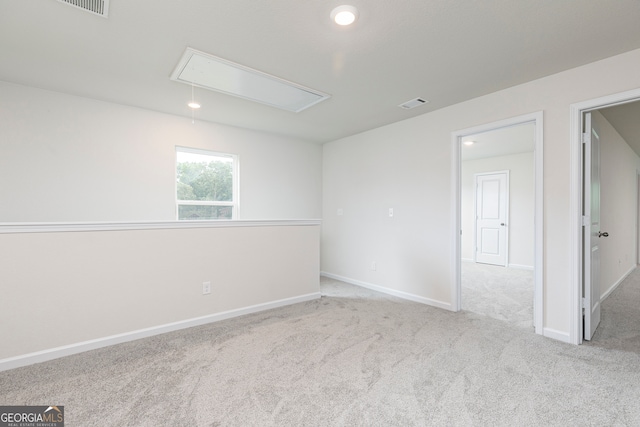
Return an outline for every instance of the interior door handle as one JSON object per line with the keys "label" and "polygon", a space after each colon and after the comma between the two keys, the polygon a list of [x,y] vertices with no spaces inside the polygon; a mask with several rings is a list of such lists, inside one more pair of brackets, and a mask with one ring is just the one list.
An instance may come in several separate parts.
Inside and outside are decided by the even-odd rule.
{"label": "interior door handle", "polygon": [[609,235],[609,233],[607,232],[598,232],[598,236],[599,238],[602,237],[608,237]]}
{"label": "interior door handle", "polygon": [[499,225],[504,226],[505,226],[505,223],[502,223]]}

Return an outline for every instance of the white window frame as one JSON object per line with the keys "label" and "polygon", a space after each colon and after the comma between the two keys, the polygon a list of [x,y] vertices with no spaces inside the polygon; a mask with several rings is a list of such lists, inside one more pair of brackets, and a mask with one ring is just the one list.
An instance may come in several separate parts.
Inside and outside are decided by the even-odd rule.
{"label": "white window frame", "polygon": [[[232,206],[232,220],[239,219],[239,159],[238,155],[218,152],[181,146],[176,146],[174,160],[174,187],[175,209],[175,214],[176,220],[183,221],[190,221],[185,219],[179,219],[179,205],[198,205],[221,206]],[[204,155],[218,157],[232,158],[232,201],[200,201],[178,200],[177,183],[177,172],[178,160],[177,158],[178,152]],[[206,220],[209,221],[221,221],[219,220]]]}

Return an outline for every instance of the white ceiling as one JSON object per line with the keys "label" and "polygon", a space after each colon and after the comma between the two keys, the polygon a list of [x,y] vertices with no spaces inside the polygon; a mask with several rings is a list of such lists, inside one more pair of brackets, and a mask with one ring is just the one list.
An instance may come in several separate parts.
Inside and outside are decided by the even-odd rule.
{"label": "white ceiling", "polygon": [[[3,0],[0,4],[0,80],[191,117],[186,103],[191,97],[189,86],[168,79],[187,46],[332,95],[330,99],[297,114],[214,92],[195,90],[202,107],[196,114],[196,118],[300,138],[322,143],[351,135],[640,47],[640,0],[591,1],[581,0],[503,0],[481,1],[459,0],[349,0],[360,10],[359,20],[350,28],[341,28],[329,21],[330,11],[345,0],[188,0],[111,0],[108,20],[52,0]],[[431,101],[427,104],[408,111],[397,106],[417,96]]]}
{"label": "white ceiling", "polygon": [[475,141],[472,146],[461,145],[461,156],[463,161],[518,154],[528,152],[533,152],[535,147],[535,123],[526,123],[518,125],[506,127],[464,137],[461,141]]}

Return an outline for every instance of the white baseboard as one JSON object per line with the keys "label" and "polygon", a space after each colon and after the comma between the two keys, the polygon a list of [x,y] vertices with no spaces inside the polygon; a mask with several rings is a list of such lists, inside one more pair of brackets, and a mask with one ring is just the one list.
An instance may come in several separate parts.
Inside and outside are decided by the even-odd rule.
{"label": "white baseboard", "polygon": [[534,267],[533,266],[514,264],[508,264],[508,267],[511,268],[515,269],[528,270],[533,271],[534,269]]}
{"label": "white baseboard", "polygon": [[320,272],[321,276],[345,282],[351,284],[369,289],[408,300],[451,311],[454,311],[451,304],[444,302],[435,300],[409,293],[376,285],[342,276],[341,276],[326,272]]}
{"label": "white baseboard", "polygon": [[615,283],[606,291],[601,295],[601,302],[605,300],[631,273],[635,270],[637,266],[634,265]]}
{"label": "white baseboard", "polygon": [[570,335],[568,332],[564,332],[555,330],[550,328],[543,328],[543,336],[563,342],[571,344]]}
{"label": "white baseboard", "polygon": [[285,306],[321,298],[320,292],[308,294],[265,303],[186,320],[157,326],[73,344],[4,359],[0,360],[0,371],[4,371],[47,361],[96,349],[149,337],[165,333],[224,320],[249,314]]}

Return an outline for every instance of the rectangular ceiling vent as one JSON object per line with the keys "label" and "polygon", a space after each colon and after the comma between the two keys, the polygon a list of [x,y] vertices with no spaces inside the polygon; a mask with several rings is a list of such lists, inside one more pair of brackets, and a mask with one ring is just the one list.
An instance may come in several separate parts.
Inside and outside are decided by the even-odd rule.
{"label": "rectangular ceiling vent", "polygon": [[299,112],[329,98],[329,95],[233,62],[189,48],[188,47],[170,77],[172,80],[253,101],[293,112]]}
{"label": "rectangular ceiling vent", "polygon": [[425,104],[429,102],[428,101],[421,98],[416,98],[403,103],[398,106],[404,109],[411,109]]}
{"label": "rectangular ceiling vent", "polygon": [[57,0],[60,2],[83,10],[106,18],[108,17],[109,1],[111,0]]}

